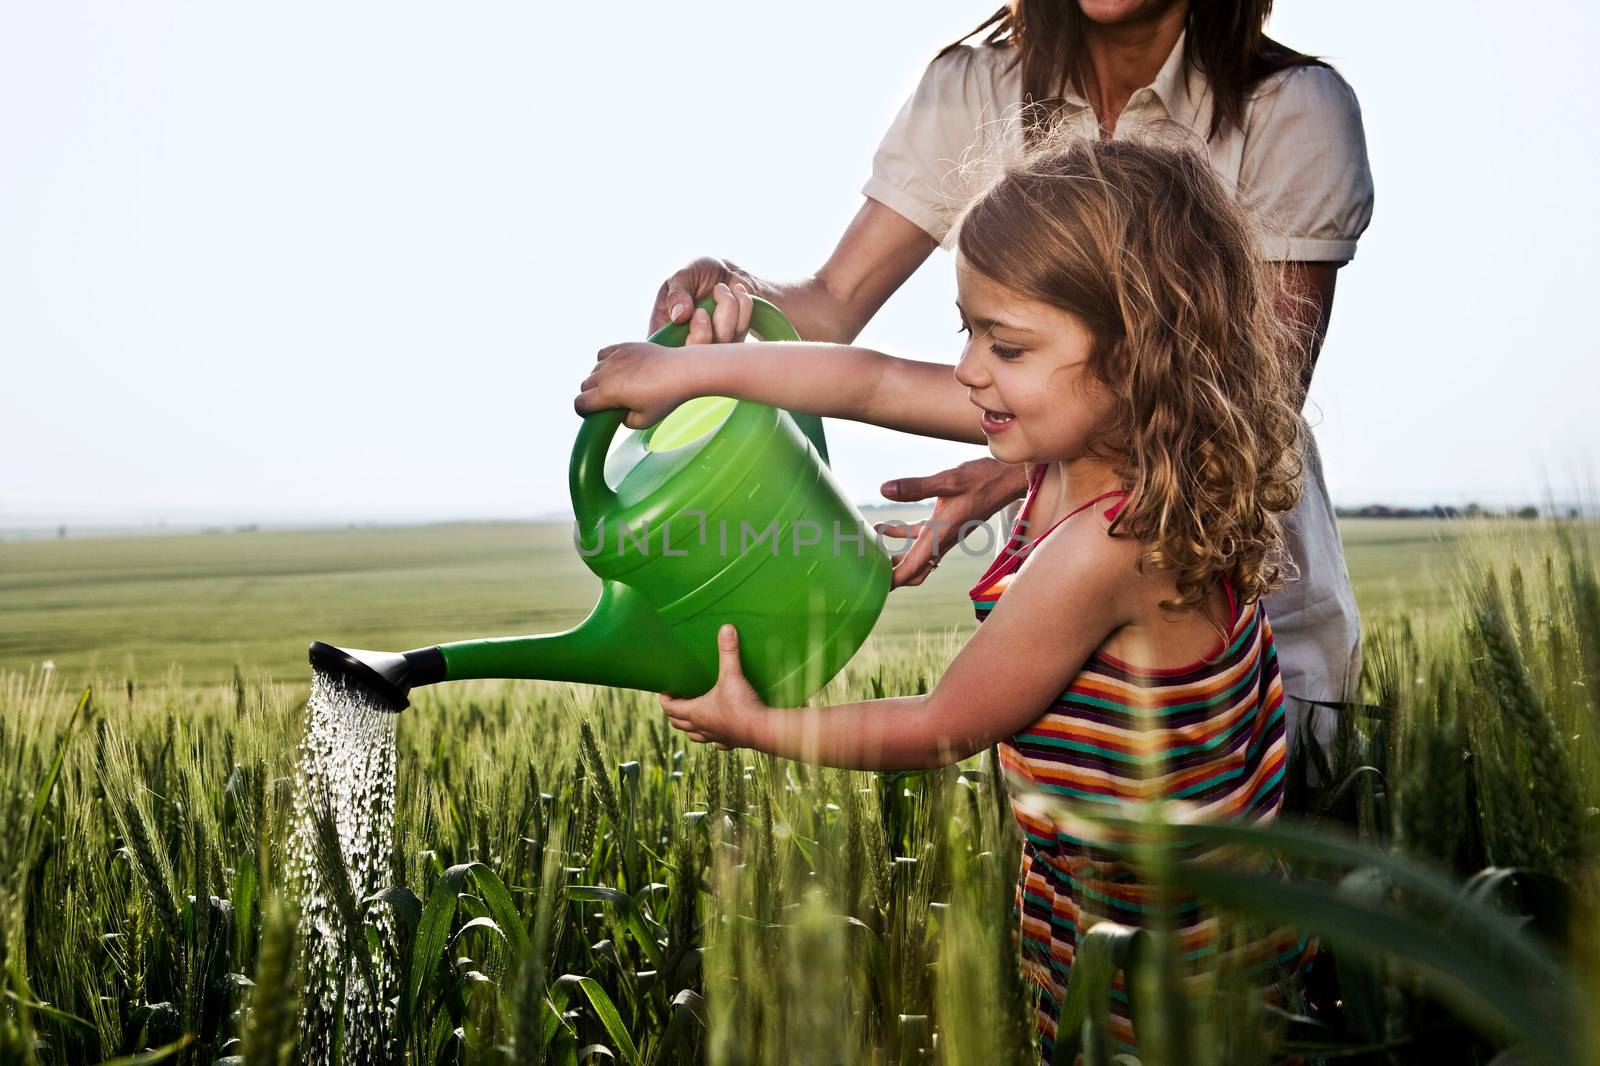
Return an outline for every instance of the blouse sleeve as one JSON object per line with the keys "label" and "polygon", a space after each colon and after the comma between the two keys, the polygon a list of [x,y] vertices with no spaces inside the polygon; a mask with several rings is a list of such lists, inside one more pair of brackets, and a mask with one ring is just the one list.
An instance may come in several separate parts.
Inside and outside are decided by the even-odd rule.
{"label": "blouse sleeve", "polygon": [[979,49],[961,47],[933,61],[892,122],[873,157],[871,175],[862,189],[863,194],[891,208],[943,244],[948,240],[952,226],[966,200],[971,183],[962,167],[980,139],[980,120],[983,110]]}
{"label": "blouse sleeve", "polygon": [[1327,67],[1304,65],[1268,81],[1247,117],[1239,187],[1265,224],[1264,260],[1346,262],[1353,258],[1358,240],[1370,222],[1374,196],[1360,111],[1354,92],[1338,73]]}

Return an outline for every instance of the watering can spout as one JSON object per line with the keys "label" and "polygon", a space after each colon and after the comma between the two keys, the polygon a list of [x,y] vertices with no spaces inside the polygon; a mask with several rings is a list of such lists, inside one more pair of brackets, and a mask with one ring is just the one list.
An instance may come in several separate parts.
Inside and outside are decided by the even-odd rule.
{"label": "watering can spout", "polygon": [[401,653],[342,648],[318,641],[310,644],[308,657],[311,664],[321,674],[339,679],[346,687],[360,693],[371,704],[385,710],[397,712],[409,706],[408,693],[411,688],[444,680],[445,661],[439,648],[425,648]]}
{"label": "watering can spout", "polygon": [[665,624],[654,606],[633,587],[608,581],[589,616],[575,628],[554,634],[469,640],[441,645],[446,681],[479,678],[516,678],[574,682],[690,695],[703,692],[715,682],[716,676],[685,642],[686,634]]}
{"label": "watering can spout", "polygon": [[410,689],[446,681],[491,678],[526,678],[625,687],[685,695],[701,693],[715,682],[715,675],[660,618],[653,606],[628,586],[608,582],[591,614],[575,628],[555,634],[468,640],[399,653],[342,648],[316,641],[310,645],[309,661],[321,674],[333,676],[377,707],[396,712],[407,708]]}

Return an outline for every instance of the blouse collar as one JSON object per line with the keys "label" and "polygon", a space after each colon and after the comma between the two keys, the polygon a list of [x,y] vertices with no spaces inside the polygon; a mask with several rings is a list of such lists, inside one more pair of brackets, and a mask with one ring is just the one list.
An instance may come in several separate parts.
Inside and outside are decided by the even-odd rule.
{"label": "blouse collar", "polygon": [[[1162,66],[1150,84],[1136,91],[1134,96],[1147,89],[1159,100],[1170,118],[1186,126],[1195,126],[1206,96],[1206,82],[1203,73],[1188,62],[1185,54],[1186,30],[1180,35]],[[1091,106],[1080,92],[1069,86],[1063,98],[1064,102],[1082,108]]]}

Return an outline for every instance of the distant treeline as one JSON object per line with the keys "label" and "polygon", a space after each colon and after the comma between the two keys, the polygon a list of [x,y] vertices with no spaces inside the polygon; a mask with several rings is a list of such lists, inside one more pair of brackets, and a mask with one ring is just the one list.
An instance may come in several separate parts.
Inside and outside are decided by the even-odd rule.
{"label": "distant treeline", "polygon": [[[1486,507],[1474,502],[1461,507],[1438,505],[1420,508],[1400,507],[1381,504],[1371,504],[1360,507],[1335,507],[1336,516],[1342,518],[1486,518],[1537,519],[1547,513],[1535,505],[1511,506],[1500,508]],[[1576,507],[1569,507],[1564,514],[1569,518],[1580,518],[1580,510]]]}

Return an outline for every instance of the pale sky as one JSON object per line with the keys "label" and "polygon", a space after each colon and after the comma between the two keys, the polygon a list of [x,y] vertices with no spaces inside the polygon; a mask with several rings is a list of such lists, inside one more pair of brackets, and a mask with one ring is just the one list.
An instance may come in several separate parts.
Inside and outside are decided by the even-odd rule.
{"label": "pale sky", "polygon": [[[68,523],[421,520],[525,516],[565,510],[573,394],[601,345],[642,336],[655,286],[695,254],[720,254],[772,279],[800,276],[819,265],[854,212],[877,140],[936,49],[982,20],[996,2],[630,3],[568,13],[533,4],[0,2],[0,526]],[[1335,63],[1360,97],[1377,192],[1373,223],[1344,271],[1309,410],[1336,503],[1524,502],[1580,479],[1600,453],[1594,330],[1600,148],[1600,17],[1588,3],[1542,4],[1537,24],[1500,3],[1279,0],[1273,35]],[[871,324],[861,341],[897,354],[954,362],[959,352],[951,259],[939,251]],[[877,502],[881,480],[939,470],[983,450],[830,422],[834,467],[857,502]]]}

